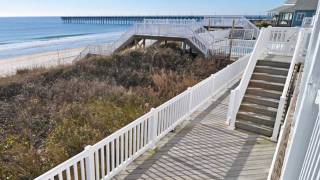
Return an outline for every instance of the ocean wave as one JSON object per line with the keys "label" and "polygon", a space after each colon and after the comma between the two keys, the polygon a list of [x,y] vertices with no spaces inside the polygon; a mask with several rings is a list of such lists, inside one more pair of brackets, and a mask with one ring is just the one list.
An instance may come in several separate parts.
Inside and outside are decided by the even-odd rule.
{"label": "ocean wave", "polygon": [[92,34],[86,35],[68,36],[62,37],[57,39],[57,38],[46,39],[30,41],[18,43],[8,43],[0,45],[0,53],[4,51],[15,50],[20,50],[32,48],[41,48],[49,46],[65,45],[67,48],[69,43],[70,47],[72,47],[73,43],[80,43],[85,44],[85,42],[88,42],[88,44],[92,43],[96,40],[101,40],[101,38],[104,38],[106,42],[107,41],[111,42],[113,41],[123,33],[124,32],[109,32],[111,33]]}
{"label": "ocean wave", "polygon": [[63,35],[47,36],[42,37],[38,38],[34,38],[31,40],[44,40],[57,39],[69,37],[76,37],[78,36],[91,35],[95,33],[84,33],[82,34],[73,34]]}

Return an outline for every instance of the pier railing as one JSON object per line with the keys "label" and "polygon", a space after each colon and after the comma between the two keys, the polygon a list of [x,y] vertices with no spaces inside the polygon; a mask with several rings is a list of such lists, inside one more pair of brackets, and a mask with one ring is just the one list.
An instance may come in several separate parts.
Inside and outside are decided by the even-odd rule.
{"label": "pier railing", "polygon": [[51,180],[55,179],[62,180],[66,179],[71,180],[88,179],[86,180],[110,179],[116,175],[134,160],[147,151],[155,147],[155,144],[159,141],[194,112],[200,106],[206,102],[210,98],[221,93],[225,89],[234,83],[242,74],[249,60],[249,56],[245,56],[222,70],[183,92],[167,102],[158,107],[153,109],[141,117],[96,144],[92,146],[87,146],[84,151],[66,161],[35,179],[38,180]]}

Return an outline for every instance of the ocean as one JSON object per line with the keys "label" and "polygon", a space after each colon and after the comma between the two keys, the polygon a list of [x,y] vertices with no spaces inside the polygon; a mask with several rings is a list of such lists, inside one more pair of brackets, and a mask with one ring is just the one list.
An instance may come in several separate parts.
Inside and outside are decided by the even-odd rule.
{"label": "ocean", "polygon": [[0,60],[13,57],[38,53],[53,51],[57,51],[72,48],[77,48],[84,47],[88,45],[111,43],[119,38],[123,32],[125,32],[131,25],[117,25],[95,24],[64,24],[59,17],[19,17],[17,18],[0,18]]}

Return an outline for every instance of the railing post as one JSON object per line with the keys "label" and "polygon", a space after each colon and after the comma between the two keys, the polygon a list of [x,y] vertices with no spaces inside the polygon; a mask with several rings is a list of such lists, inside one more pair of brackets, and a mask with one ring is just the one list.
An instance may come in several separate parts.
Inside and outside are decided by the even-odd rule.
{"label": "railing post", "polygon": [[92,151],[92,146],[90,145],[85,147],[85,151],[86,151],[88,155],[85,159],[86,168],[85,168],[87,179],[88,180],[94,180],[95,178],[94,160],[94,153]]}
{"label": "railing post", "polygon": [[[211,89],[214,90],[215,88],[215,74],[212,74],[210,77],[212,82],[211,83]],[[213,91],[211,96],[213,96],[215,93],[215,91]]]}
{"label": "railing post", "polygon": [[153,117],[151,122],[151,126],[149,127],[151,127],[150,134],[151,138],[150,136],[152,144],[151,147],[153,150],[156,146],[157,133],[158,125],[158,113],[156,109],[154,108],[152,108],[151,111],[152,117]]}
{"label": "railing post", "polygon": [[235,129],[236,115],[237,111],[235,107],[238,105],[234,104],[237,102],[238,90],[236,89],[234,90],[232,90],[231,93],[229,103],[229,107],[227,120],[227,124],[228,124],[230,129],[234,130]]}
{"label": "railing post", "polygon": [[188,115],[190,119],[192,107],[193,93],[193,88],[189,87],[188,89],[189,99],[189,107],[188,105],[189,109],[188,108],[189,112],[189,115]]}

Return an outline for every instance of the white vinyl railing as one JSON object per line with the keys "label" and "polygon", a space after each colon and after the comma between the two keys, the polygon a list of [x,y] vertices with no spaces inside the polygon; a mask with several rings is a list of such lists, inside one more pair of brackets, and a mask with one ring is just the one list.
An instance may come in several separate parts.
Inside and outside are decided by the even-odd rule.
{"label": "white vinyl railing", "polygon": [[149,112],[96,144],[92,146],[87,146],[84,151],[66,161],[35,179],[38,180],[52,180],[56,179],[61,180],[67,179],[68,180],[87,180],[110,179],[116,175],[135,159],[148,150],[154,148],[156,143],[183,121],[200,106],[213,96],[218,95],[235,82],[242,74],[249,60],[249,56],[245,56],[222,70],[206,79],[170,100],[157,108],[153,109]]}
{"label": "white vinyl railing", "polygon": [[282,94],[280,98],[278,109],[272,136],[271,140],[276,142],[277,141],[280,130],[281,123],[285,115],[285,107],[286,103],[288,100],[288,93],[291,83],[295,66],[300,62],[302,62],[305,56],[305,52],[308,48],[308,46],[309,42],[304,40],[309,36],[311,32],[306,30],[307,29],[301,29],[298,35],[298,39],[296,45],[292,60],[288,73],[284,87]]}
{"label": "white vinyl railing", "polygon": [[314,17],[306,17],[303,19],[302,26],[304,28],[311,28],[313,25]]}
{"label": "white vinyl railing", "polygon": [[236,89],[231,91],[231,93],[229,103],[229,108],[227,118],[227,122],[232,129],[236,129],[235,128],[236,115],[239,109],[250,80],[255,67],[258,60],[264,50],[268,37],[268,30],[266,29],[262,29],[259,37],[252,53],[244,73],[240,84]]}
{"label": "white vinyl railing", "polygon": [[234,30],[229,30],[230,35],[229,36],[230,38],[235,39],[252,40],[255,38],[256,38],[255,29],[232,29]]}
{"label": "white vinyl railing", "polygon": [[305,179],[312,180],[318,180],[320,177],[320,173],[319,168],[320,160],[319,156],[320,152],[320,105],[320,90],[319,88],[317,95],[317,96],[314,102],[318,107],[318,113],[314,113],[317,114],[314,126],[309,143],[308,147],[300,173],[299,180],[307,180]]}
{"label": "white vinyl railing", "polygon": [[[257,33],[259,33],[259,29],[250,22],[250,21],[243,17],[235,16],[230,16],[228,17],[208,17],[202,22],[197,22],[194,20],[179,20],[157,19],[147,19],[142,23],[137,23],[125,33],[116,41],[111,45],[106,46],[100,45],[93,47],[89,47],[84,50],[79,57],[85,57],[88,53],[95,54],[109,55],[111,54],[122,46],[128,39],[134,35],[143,35],[156,36],[171,37],[186,38],[192,42],[206,57],[212,52],[211,46],[216,43],[230,37],[230,33],[232,33],[232,37],[238,39],[248,40],[253,39],[257,37]],[[212,20],[217,27],[221,23],[226,25],[235,20],[237,25],[242,26],[247,28],[241,30],[235,29],[232,31],[228,30],[213,32],[209,32],[205,27],[204,29],[204,24]],[[242,48],[236,47],[233,51],[236,56],[238,57],[251,52],[250,47],[244,47]],[[228,48],[223,45],[220,49],[222,54]],[[215,52],[217,46],[215,44]]]}
{"label": "white vinyl railing", "polygon": [[279,55],[284,56],[292,56],[294,52],[296,44],[299,31],[299,28],[282,28],[272,27],[274,28],[270,28],[270,33],[268,36],[267,48],[266,52],[269,54]]}
{"label": "white vinyl railing", "polygon": [[260,31],[260,29],[249,20],[246,18],[244,18],[245,24],[244,22],[243,29],[252,29],[253,31],[253,36],[254,38],[258,38]]}
{"label": "white vinyl railing", "polygon": [[[284,28],[270,27],[268,28],[264,28],[261,30],[260,35],[254,48],[240,84],[235,90],[231,91],[231,94],[229,102],[229,109],[227,117],[227,122],[232,129],[236,128],[235,127],[236,116],[239,109],[252,75],[254,71],[257,61],[264,56],[268,54],[273,54],[289,56],[293,56],[294,50],[296,45],[297,39],[298,34],[300,29],[296,28]],[[277,46],[280,49],[276,49]]]}
{"label": "white vinyl railing", "polygon": [[244,26],[246,22],[245,20],[246,18],[242,16],[208,16],[204,18],[203,23],[206,26],[223,27],[232,27],[234,21],[236,27],[242,27]]}
{"label": "white vinyl railing", "polygon": [[232,57],[241,57],[245,55],[249,54],[253,51],[256,41],[254,40],[241,40],[235,39],[231,40],[229,39],[225,39],[227,40],[219,41],[217,42],[212,45],[211,46],[210,50],[210,54],[214,55],[216,54],[220,54],[229,55],[231,51],[231,58]]}
{"label": "white vinyl railing", "polygon": [[198,22],[194,19],[144,19],[143,24],[194,24]]}
{"label": "white vinyl railing", "polygon": [[205,17],[202,23],[202,24],[206,26],[221,27],[232,27],[234,22],[235,27],[241,27],[244,29],[252,29],[253,31],[253,37],[256,38],[259,36],[259,28],[257,27],[246,18],[242,16],[207,16],[209,17]]}

